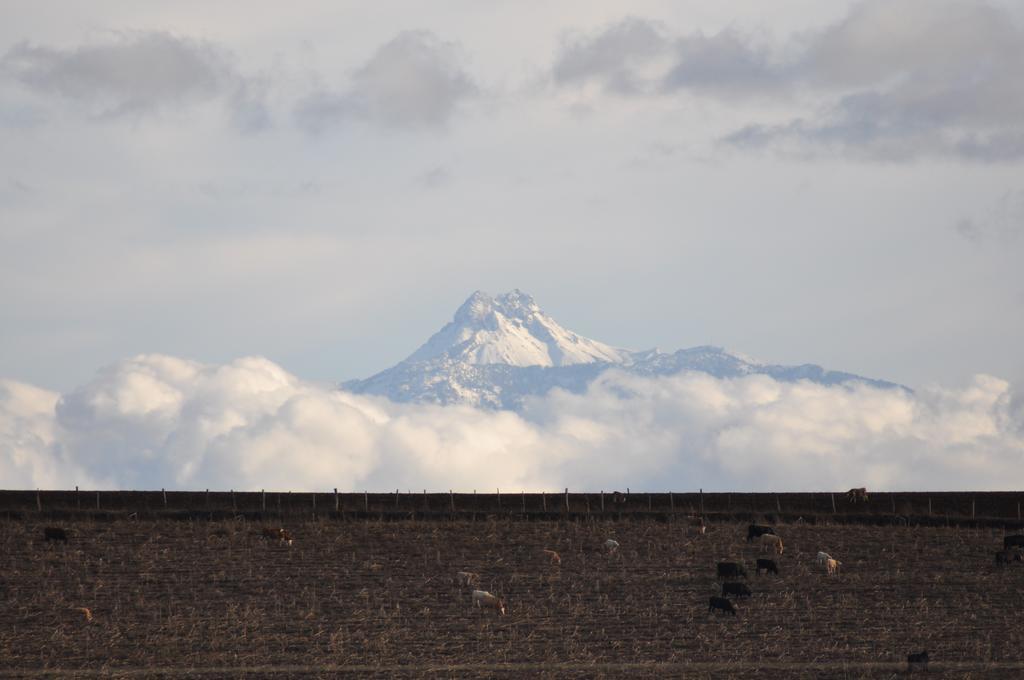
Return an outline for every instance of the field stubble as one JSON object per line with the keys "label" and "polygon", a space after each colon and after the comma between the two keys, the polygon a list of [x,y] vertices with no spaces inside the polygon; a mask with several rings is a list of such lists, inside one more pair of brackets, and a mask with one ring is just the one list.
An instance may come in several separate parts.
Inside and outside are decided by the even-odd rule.
{"label": "field stubble", "polygon": [[[262,526],[243,522],[68,522],[69,543],[43,542],[43,524],[29,521],[0,521],[0,671],[9,673],[82,671],[127,672],[164,667],[168,673],[230,675],[239,669],[295,675],[351,670],[417,673],[429,669],[460,675],[527,672],[565,676],[677,675],[739,677],[766,671],[810,677],[876,677],[894,674],[909,651],[930,650],[934,677],[945,669],[959,677],[1024,677],[1023,565],[994,566],[993,554],[1001,545],[1002,531],[988,529],[779,524],[786,546],[778,576],[754,576],[758,545],[745,543],[745,524],[714,524],[703,537],[682,522],[492,522],[297,522],[287,526],[296,539],[292,547],[258,537]],[[708,612],[708,598],[720,592],[714,564],[722,559],[745,562],[754,597],[737,601],[738,617]],[[509,616],[470,607],[470,590],[455,583],[460,569],[480,573],[480,587],[508,598]],[[829,578],[814,560],[820,549],[842,561],[841,574]],[[606,538],[615,538],[622,547],[611,557],[601,549]],[[561,566],[550,565],[544,547],[561,553]]]}

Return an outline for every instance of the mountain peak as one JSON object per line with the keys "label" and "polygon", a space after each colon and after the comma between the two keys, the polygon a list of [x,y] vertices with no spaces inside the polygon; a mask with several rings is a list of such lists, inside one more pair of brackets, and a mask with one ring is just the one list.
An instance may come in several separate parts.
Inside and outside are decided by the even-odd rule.
{"label": "mountain peak", "polygon": [[406,360],[412,362],[427,361],[445,357],[450,360],[479,365],[502,364],[512,366],[561,366],[599,362],[618,363],[629,353],[586,338],[564,328],[543,312],[531,295],[516,288],[509,292],[493,297],[482,291],[476,291],[459,307],[452,320]]}

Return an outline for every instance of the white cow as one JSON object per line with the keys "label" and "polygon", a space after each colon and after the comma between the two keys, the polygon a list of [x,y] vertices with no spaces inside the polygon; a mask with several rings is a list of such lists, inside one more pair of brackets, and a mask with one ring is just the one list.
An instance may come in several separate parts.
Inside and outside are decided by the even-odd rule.
{"label": "white cow", "polygon": [[502,616],[506,614],[506,607],[504,598],[500,598],[486,591],[474,590],[472,594],[472,600],[474,605],[479,608],[490,608],[495,610]]}

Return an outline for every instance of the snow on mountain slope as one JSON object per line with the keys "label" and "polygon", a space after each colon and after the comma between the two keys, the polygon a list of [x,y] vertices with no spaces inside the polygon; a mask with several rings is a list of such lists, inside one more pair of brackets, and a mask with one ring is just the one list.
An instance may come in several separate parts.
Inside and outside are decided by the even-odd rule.
{"label": "snow on mountain slope", "polygon": [[564,328],[541,310],[530,295],[517,290],[493,298],[478,290],[458,309],[453,320],[444,327],[408,358],[407,362],[427,361],[444,356],[450,359],[476,365],[502,364],[512,366],[562,366],[597,362],[622,363],[628,359],[629,353],[580,336]]}
{"label": "snow on mountain slope", "polygon": [[672,375],[684,371],[698,371],[725,379],[760,373],[788,383],[804,379],[823,384],[866,383],[877,387],[907,389],[893,383],[828,370],[816,365],[785,366],[765,364],[718,347],[703,346],[666,353],[653,350],[634,352],[613,347],[570,332],[544,313],[529,294],[516,290],[494,298],[478,290],[458,309],[452,320],[404,361],[365,380],[351,380],[340,387],[358,393],[383,395],[394,401],[468,405],[494,409],[519,409],[527,396],[540,395],[556,387],[581,394],[595,377],[611,367],[644,376]]}

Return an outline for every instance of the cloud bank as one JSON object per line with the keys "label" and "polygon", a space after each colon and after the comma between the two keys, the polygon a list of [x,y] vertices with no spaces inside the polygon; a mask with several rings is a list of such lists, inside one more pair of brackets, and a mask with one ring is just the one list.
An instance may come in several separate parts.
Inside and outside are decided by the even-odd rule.
{"label": "cloud bank", "polygon": [[777,382],[763,375],[724,381],[700,373],[653,379],[606,372],[581,396],[558,391],[530,402],[522,414],[425,405],[402,405],[303,382],[264,358],[245,358],[223,365],[209,365],[161,355],[141,355],[101,369],[92,381],[64,395],[9,381],[0,381],[0,479],[7,488],[68,488],[75,485],[108,488],[360,489],[604,489],[821,490],[863,485],[877,489],[1003,489],[1024,487],[1024,404],[1005,381],[980,375],[965,389],[926,388],[914,394],[860,386],[851,388]]}
{"label": "cloud bank", "polygon": [[566,40],[551,69],[553,83],[561,87],[597,83],[605,91],[620,95],[663,96],[684,93],[733,101],[741,99],[800,107],[807,113],[779,120],[754,122],[723,137],[722,142],[737,148],[778,148],[795,154],[828,150],[876,160],[908,160],[929,156],[988,162],[1014,161],[1024,158],[1024,59],[1024,29],[1007,10],[990,3],[957,0],[869,0],[856,4],[840,22],[779,41],[729,28],[714,34],[672,35],[659,23],[629,16],[596,34]]}

